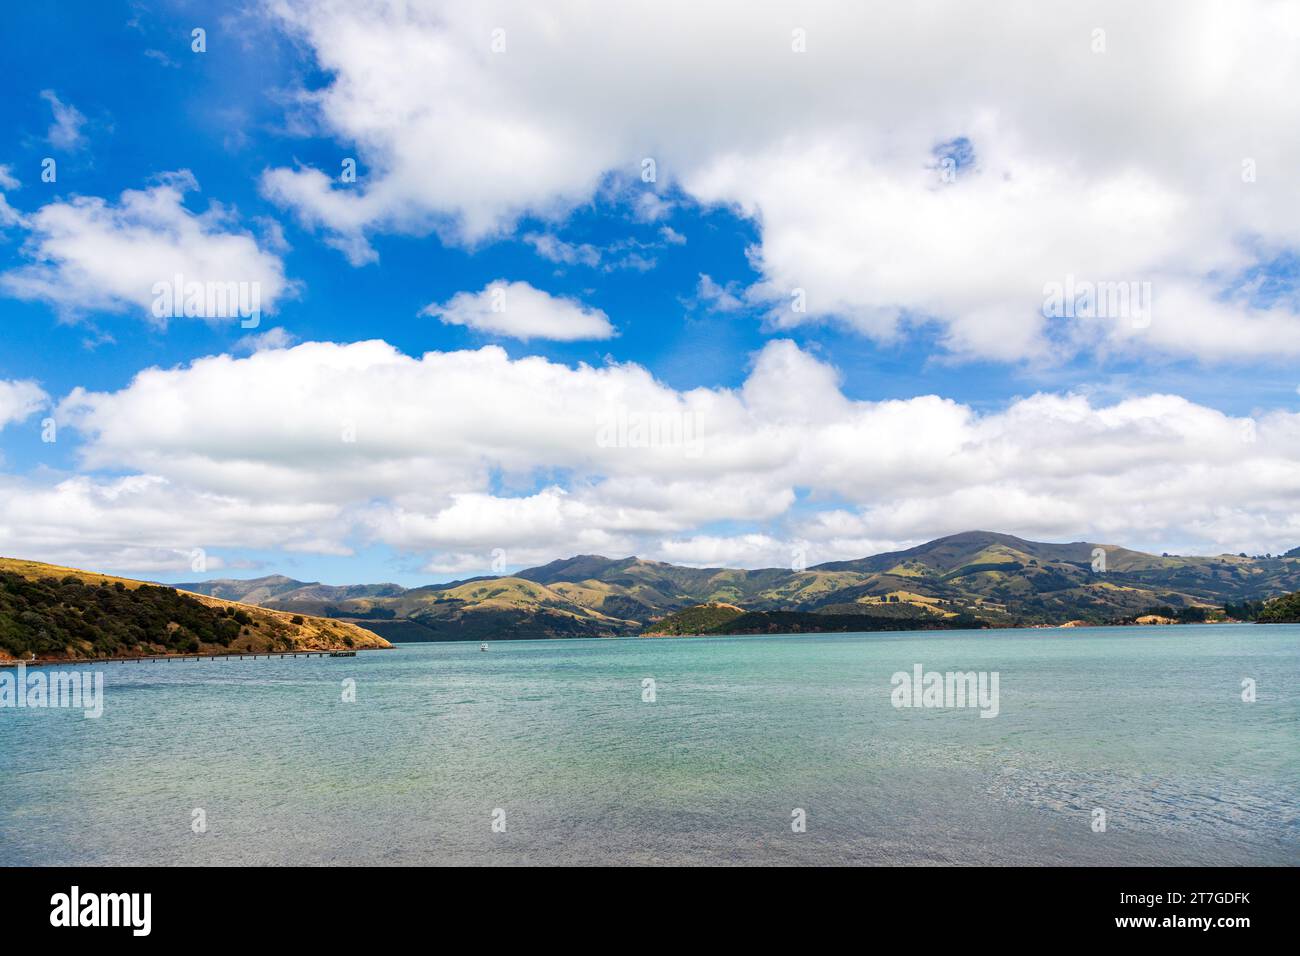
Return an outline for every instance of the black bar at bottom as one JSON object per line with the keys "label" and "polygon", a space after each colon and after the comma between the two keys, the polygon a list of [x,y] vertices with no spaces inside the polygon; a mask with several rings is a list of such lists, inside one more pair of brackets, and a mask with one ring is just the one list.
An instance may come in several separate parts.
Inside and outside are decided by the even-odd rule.
{"label": "black bar at bottom", "polygon": [[6,943],[31,938],[85,942],[116,940],[124,944],[277,942],[338,944],[348,939],[404,938],[499,938],[504,934],[533,932],[535,941],[609,930],[661,947],[673,936],[689,943],[687,925],[702,927],[698,938],[759,939],[786,923],[793,932],[848,932],[861,941],[895,939],[920,945],[974,945],[1031,932],[1039,940],[1133,939],[1233,945],[1261,931],[1279,934],[1295,917],[1287,910],[1295,871],[1282,868],[1023,868],[911,868],[832,870],[573,869],[536,872],[517,869],[295,868],[73,868],[0,869]]}

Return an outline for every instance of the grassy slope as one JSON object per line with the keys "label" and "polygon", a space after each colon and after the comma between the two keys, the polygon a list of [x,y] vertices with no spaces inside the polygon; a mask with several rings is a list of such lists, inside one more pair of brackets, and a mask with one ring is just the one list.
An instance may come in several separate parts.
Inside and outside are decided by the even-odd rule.
{"label": "grassy slope", "polygon": [[497,638],[595,636],[628,633],[638,626],[638,615],[648,617],[650,609],[602,582],[562,583],[554,588],[522,577],[474,579],[444,586],[409,589],[395,595],[377,594],[361,597],[346,597],[347,593],[360,593],[358,588],[335,588],[323,597],[319,585],[279,594],[265,602],[268,606],[283,610],[351,621],[394,640],[479,640]]}
{"label": "grassy slope", "polygon": [[[190,601],[219,614],[205,614],[191,607],[190,614],[208,624],[240,612],[239,630],[228,643],[200,642],[198,653],[219,653],[228,651],[265,652],[272,650],[320,650],[381,648],[391,646],[386,640],[363,628],[347,622],[304,616],[167,588],[183,598],[182,605]],[[0,558],[0,571],[31,581],[74,579],[92,589],[104,584],[115,591],[120,583],[126,609],[133,610],[139,601],[132,604],[129,596],[143,587],[154,587],[146,582],[18,559]],[[143,654],[196,652],[189,647],[190,636],[171,622],[159,633],[146,633],[140,642],[105,653],[91,642],[77,640],[56,650],[38,650],[40,657],[133,656]],[[1,657],[27,656],[21,653],[34,645],[38,638],[22,620],[0,620],[0,632],[9,636],[5,646],[0,647]],[[78,616],[85,616],[86,607],[75,607]]]}

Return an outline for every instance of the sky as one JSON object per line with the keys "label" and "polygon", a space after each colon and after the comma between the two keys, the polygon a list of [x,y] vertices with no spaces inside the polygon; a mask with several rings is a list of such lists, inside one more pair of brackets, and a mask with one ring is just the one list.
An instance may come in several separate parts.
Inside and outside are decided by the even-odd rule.
{"label": "sky", "polygon": [[1051,5],[1004,3],[448,3],[312,0],[225,4],[90,1],[15,6],[0,33],[7,78],[0,120],[0,554],[165,581],[281,573],[305,580],[417,584],[510,571],[583,552],[730,567],[812,566],[980,528],[1042,540],[1085,540],[1168,553],[1279,553],[1300,545],[1300,120],[1288,106],[1300,81],[1300,6],[1278,2]]}

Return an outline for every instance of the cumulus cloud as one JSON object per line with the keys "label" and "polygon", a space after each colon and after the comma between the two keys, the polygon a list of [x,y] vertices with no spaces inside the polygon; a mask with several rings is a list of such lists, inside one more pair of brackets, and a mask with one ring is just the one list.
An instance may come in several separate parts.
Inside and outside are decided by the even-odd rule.
{"label": "cumulus cloud", "polygon": [[476,293],[460,292],[443,304],[430,304],[420,314],[436,317],[445,324],[463,326],[485,333],[522,339],[542,339],[568,341],[612,338],[616,332],[603,311],[585,306],[571,298],[553,296],[524,282],[497,280]]}
{"label": "cumulus cloud", "polygon": [[218,554],[207,555],[208,548],[305,550],[318,553],[347,554],[349,549],[337,543],[339,508],[316,503],[260,502],[177,485],[158,475],[134,475],[118,478],[71,477],[51,483],[0,475],[0,553],[77,567],[129,569],[142,572],[193,570],[197,558],[213,570],[223,565]]}
{"label": "cumulus cloud", "polygon": [[21,423],[49,404],[49,396],[36,382],[29,380],[16,380],[12,381],[0,380],[0,428],[13,423]]}
{"label": "cumulus cloud", "polygon": [[[945,352],[962,357],[1051,360],[1082,348],[1220,359],[1300,355],[1300,319],[1292,308],[1260,309],[1220,294],[1243,271],[1295,246],[1300,200],[1286,171],[1300,166],[1300,142],[1276,108],[1300,82],[1300,13],[1294,5],[1255,0],[1228,9],[1212,0],[1056,7],[1048,17],[1026,17],[1018,7],[951,2],[903,5],[883,19],[869,6],[824,2],[801,5],[796,16],[778,6],[735,2],[597,8],[578,2],[451,5],[373,0],[281,0],[275,20],[306,42],[332,80],[304,98],[324,129],[361,149],[373,173],[364,188],[341,188],[312,167],[268,170],[265,191],[357,256],[375,232],[437,230],[446,241],[470,244],[509,233],[523,215],[556,218],[594,197],[611,174],[645,189],[633,206],[645,220],[661,215],[669,186],[700,202],[726,205],[754,219],[762,236],[751,255],[763,278],[749,293],[777,327],[833,320],[884,342],[932,325]],[[1071,277],[1090,283],[1149,283],[1156,302],[1140,336],[1129,314],[1062,320],[1043,315],[1044,287]],[[657,184],[639,183],[645,158],[656,161]],[[805,30],[806,53],[791,47],[794,28]],[[506,46],[494,53],[495,28]]]}
{"label": "cumulus cloud", "polygon": [[[148,189],[123,191],[117,204],[95,196],[50,202],[27,216],[22,224],[29,232],[22,251],[29,262],[0,276],[0,288],[16,298],[47,302],[65,314],[96,312],[134,313],[161,323],[174,313],[217,319],[237,316],[228,299],[205,295],[188,299],[194,283],[203,290],[237,288],[237,295],[266,311],[274,311],[277,302],[295,291],[285,276],[282,259],[236,225],[233,213],[215,202],[204,213],[193,213],[182,204],[186,193],[199,188],[189,171],[168,174]],[[169,290],[180,284],[182,295],[172,295],[179,308],[156,309],[163,286]]]}
{"label": "cumulus cloud", "polygon": [[381,340],[344,345],[315,342],[242,357],[212,356],[175,369],[148,369],[116,392],[74,391],[57,404],[56,418],[79,434],[82,475],[50,487],[13,483],[0,526],[7,551],[36,557],[83,549],[238,547],[344,553],[377,542],[420,557],[431,567],[485,571],[496,548],[516,567],[574,553],[636,554],[695,564],[788,565],[796,547],[808,564],[859,556],[978,526],[1047,539],[1091,539],[1182,552],[1283,551],[1300,541],[1300,414],[1278,410],[1240,419],[1171,395],[1154,394],[1101,405],[1082,394],[1038,393],[991,412],[934,396],[874,402],[845,397],[835,369],[786,340],[767,344],[741,388],[672,389],[635,364],[569,366],[537,357],[512,359],[499,347],[409,357]]}

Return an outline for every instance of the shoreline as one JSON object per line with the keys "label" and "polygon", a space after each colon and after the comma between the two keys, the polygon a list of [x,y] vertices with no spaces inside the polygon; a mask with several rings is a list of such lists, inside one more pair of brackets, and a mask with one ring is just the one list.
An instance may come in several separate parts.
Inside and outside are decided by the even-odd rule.
{"label": "shoreline", "polygon": [[[1142,629],[1181,626],[1254,625],[1262,622],[1235,620],[1203,621],[1115,622],[1093,623],[1073,621],[1056,624],[1014,624],[964,628],[919,628],[912,631],[885,629],[861,631],[811,631],[791,632],[789,636],[855,633],[867,634],[878,633],[918,633],[931,631],[942,632],[973,632],[993,630],[1062,630],[1116,628],[1137,628]],[[739,632],[733,633],[721,632],[673,634],[648,632],[631,636],[639,638],[716,637],[767,636],[767,632]],[[1281,623],[1298,623],[1294,622],[1276,622]]]}
{"label": "shoreline", "polygon": [[[1079,623],[1016,625],[982,628],[921,629],[916,631],[887,630],[873,631],[815,631],[780,633],[752,633],[630,634],[595,637],[519,637],[482,639],[487,643],[534,642],[559,643],[584,640],[611,641],[615,640],[723,638],[740,637],[794,637],[860,634],[955,633],[974,633],[1004,630],[1074,630],[1124,628],[1145,629],[1186,626],[1234,626],[1257,625],[1261,622],[1230,620],[1226,621],[1178,622],[1154,624],[1116,623],[1089,624]],[[440,641],[401,641],[382,647],[243,652],[136,655],[108,657],[20,659],[0,657],[0,668],[13,668],[20,664],[30,667],[140,662],[213,660],[309,657],[353,657],[365,652],[395,650],[403,646],[417,646],[429,644],[475,644],[483,641],[453,639]]]}

